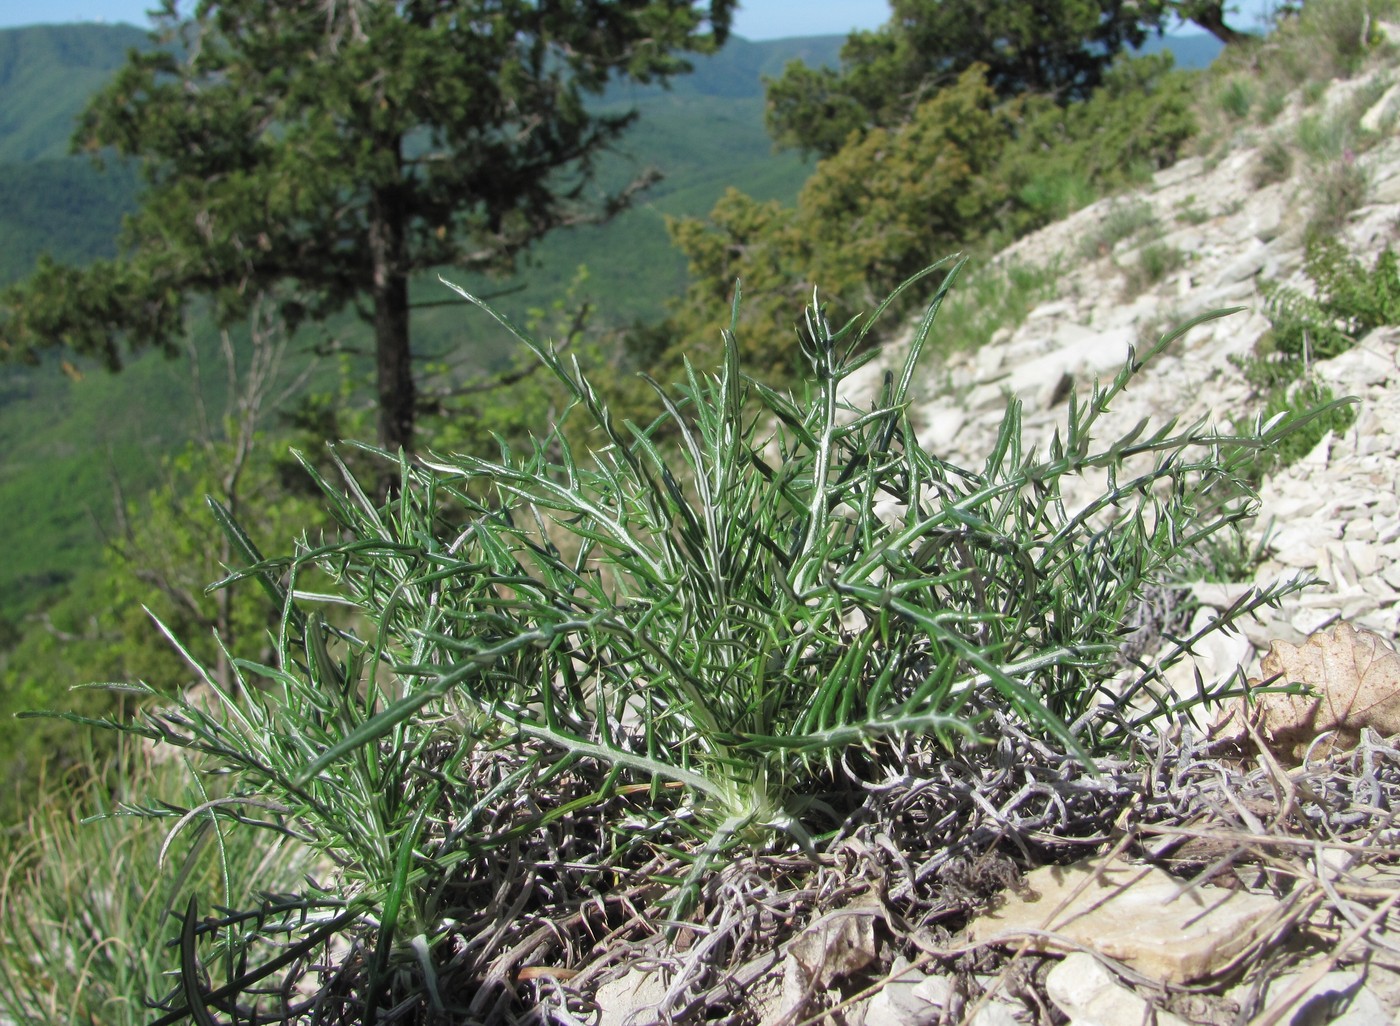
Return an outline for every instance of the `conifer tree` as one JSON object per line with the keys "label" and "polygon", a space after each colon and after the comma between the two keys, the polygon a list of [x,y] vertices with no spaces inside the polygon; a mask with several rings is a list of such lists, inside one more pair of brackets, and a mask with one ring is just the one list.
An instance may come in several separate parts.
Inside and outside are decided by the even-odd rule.
{"label": "conifer tree", "polygon": [[99,357],[115,370],[127,352],[148,346],[176,351],[192,297],[206,296],[224,324],[242,317],[254,296],[275,290],[290,324],[352,307],[373,330],[381,446],[413,450],[416,405],[410,333],[409,277],[444,265],[477,270],[507,269],[527,247],[557,227],[605,218],[625,206],[642,182],[590,199],[597,156],[629,127],[632,116],[591,111],[584,102],[618,77],[659,82],[689,69],[680,52],[711,50],[725,40],[734,0],[235,0],[200,0],[186,16],[177,0],[166,0],[155,16],[157,49],[136,53],[86,110],[74,141],[82,149],[139,158],[148,181],[139,210],[126,222],[118,258],[77,269],[44,260],[29,281],[8,291],[0,305],[0,348],[23,359],[53,345]]}
{"label": "conifer tree", "polygon": [[877,30],[851,33],[842,49],[840,68],[813,68],[795,60],[779,78],[767,80],[768,131],[778,145],[825,157],[836,154],[850,139],[876,128],[893,128],[909,118],[920,104],[954,83],[970,66],[983,65],[990,87],[1003,99],[1028,93],[1049,96],[1062,103],[1082,99],[1101,83],[1105,72],[1125,46],[1141,46],[1150,32],[1164,28],[1172,17],[1195,22],[1229,44],[1246,37],[1227,26],[1221,0],[892,0],[892,18]]}

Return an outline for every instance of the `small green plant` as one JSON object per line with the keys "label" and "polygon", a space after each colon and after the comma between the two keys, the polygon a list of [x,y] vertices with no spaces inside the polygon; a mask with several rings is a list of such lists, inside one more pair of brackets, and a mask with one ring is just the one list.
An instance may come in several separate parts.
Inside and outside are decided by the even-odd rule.
{"label": "small green plant", "polygon": [[1315,177],[1312,212],[1306,227],[1306,234],[1310,240],[1323,239],[1336,235],[1345,225],[1350,214],[1365,204],[1370,192],[1370,181],[1364,169],[1348,154],[1327,166]]}
{"label": "small green plant", "polygon": [[1159,241],[1147,244],[1139,251],[1137,260],[1128,266],[1125,275],[1125,294],[1131,296],[1136,295],[1162,281],[1165,277],[1185,264],[1187,255],[1175,247]]}
{"label": "small green plant", "polygon": [[1220,105],[1231,117],[1241,120],[1247,117],[1255,100],[1255,89],[1253,83],[1244,78],[1232,77],[1224,84],[1219,96]]}
{"label": "small green plant", "polygon": [[1203,208],[1192,203],[1186,205],[1175,214],[1178,223],[1194,226],[1203,224],[1211,219],[1211,214]]}
{"label": "small green plant", "polygon": [[[399,488],[382,503],[343,467],[337,484],[306,465],[339,525],[340,538],[264,560],[225,511],[215,510],[246,565],[228,580],[257,579],[282,613],[271,663],[232,659],[240,688],[227,690],[204,671],[207,701],[175,697],[119,729],[203,755],[228,788],[216,801],[139,810],[184,824],[235,822],[294,839],[336,873],[276,902],[225,910],[201,924],[193,901],[179,924],[179,991],[161,1024],[215,1006],[255,1019],[302,983],[346,1021],[371,1022],[391,1009],[477,1022],[499,995],[489,984],[526,928],[552,936],[567,916],[626,885],[626,901],[657,901],[681,924],[719,861],[772,849],[817,855],[866,798],[841,771],[874,781],[904,770],[910,746],[935,754],[992,740],[993,712],[1084,760],[1127,743],[1134,727],[1230,691],[1178,703],[1159,677],[1201,634],[1174,645],[1119,693],[1108,690],[1142,594],[1189,564],[1195,547],[1251,515],[1243,469],[1293,429],[1260,426],[1223,438],[1200,423],[1097,439],[1099,420],[1142,367],[1203,317],[1128,360],[1112,382],[1072,401],[1064,428],[1043,454],[1023,445],[1019,403],[1011,402],[988,458],[975,469],[953,467],[920,445],[908,415],[919,358],[960,267],[942,264],[943,279],[908,349],[873,401],[847,402],[843,385],[873,355],[865,337],[881,314],[834,329],[814,302],[799,337],[811,380],[799,399],[744,375],[733,315],[719,366],[655,390],[655,419],[621,424],[591,381],[551,346],[520,337],[572,399],[563,425],[494,457],[443,455],[397,461]],[[348,953],[317,982],[299,960],[338,937]],[[1290,584],[1255,593],[1210,625],[1218,630],[1297,587]],[[1106,472],[1106,485],[1088,505],[1063,501],[1065,481]],[[206,983],[204,948],[226,955],[224,983]]]}
{"label": "small green plant", "polygon": [[1251,176],[1252,185],[1257,189],[1286,180],[1293,171],[1293,152],[1283,141],[1273,137],[1259,149]]}
{"label": "small green plant", "polygon": [[1267,368],[1255,368],[1258,383],[1276,384],[1280,380],[1293,380],[1302,376],[1311,361],[1331,358],[1351,348],[1365,333],[1383,325],[1400,323],[1400,261],[1393,249],[1386,247],[1369,270],[1333,239],[1312,241],[1307,250],[1304,268],[1316,287],[1313,295],[1277,285],[1266,285],[1267,312],[1272,325],[1258,356]]}
{"label": "small green plant", "polygon": [[1300,379],[1277,378],[1265,394],[1259,418],[1266,422],[1272,421],[1283,426],[1300,423],[1299,429],[1292,432],[1272,451],[1259,453],[1249,474],[1250,479],[1257,483],[1268,474],[1290,465],[1307,456],[1329,432],[1340,435],[1356,421],[1356,409],[1354,401],[1338,401],[1331,388],[1310,374]]}
{"label": "small green plant", "polygon": [[1099,195],[1093,184],[1084,176],[1071,170],[1054,173],[1038,174],[1019,190],[1017,197],[1027,212],[1030,224],[1047,224],[1061,219],[1092,202]]}
{"label": "small green plant", "polygon": [[1276,456],[1279,466],[1287,466],[1305,457],[1330,432],[1339,435],[1348,429],[1356,420],[1356,408],[1354,403],[1339,403],[1332,389],[1315,378],[1308,377],[1290,387],[1277,390],[1267,397],[1262,414],[1266,421],[1282,413],[1287,423],[1305,416],[1311,411],[1326,407],[1326,413],[1314,418],[1302,429],[1291,434],[1278,445]]}
{"label": "small green plant", "polygon": [[1120,242],[1156,225],[1157,219],[1150,204],[1142,201],[1124,203],[1116,202],[1112,204],[1096,230],[1085,237],[1079,251],[1079,256],[1089,259],[1106,255]]}
{"label": "small green plant", "polygon": [[[1310,375],[1314,361],[1330,359],[1353,347],[1370,329],[1400,322],[1400,260],[1388,247],[1369,270],[1334,240],[1320,240],[1309,244],[1303,268],[1315,285],[1312,294],[1274,284],[1266,285],[1267,313],[1272,326],[1248,358],[1230,360],[1263,397],[1264,419],[1286,413],[1285,422],[1332,402],[1331,393]],[[1338,406],[1316,418],[1308,429],[1292,437],[1276,454],[1285,465],[1307,453],[1328,430],[1340,432],[1351,424],[1355,412]],[[1256,478],[1275,463],[1262,459],[1254,474]]]}
{"label": "small green plant", "polygon": [[1266,92],[1258,110],[1257,116],[1260,124],[1267,125],[1272,124],[1286,108],[1288,104],[1288,95],[1283,89],[1273,89]]}
{"label": "small green plant", "polygon": [[1351,139],[1352,128],[1347,119],[1335,114],[1314,114],[1302,118],[1297,125],[1296,134],[1298,145],[1312,163],[1324,163],[1342,157]]}

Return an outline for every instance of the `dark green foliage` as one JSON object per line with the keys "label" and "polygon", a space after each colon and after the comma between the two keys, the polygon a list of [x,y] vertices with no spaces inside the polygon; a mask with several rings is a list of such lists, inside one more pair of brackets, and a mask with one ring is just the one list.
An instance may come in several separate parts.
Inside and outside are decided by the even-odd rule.
{"label": "dark green foliage", "polygon": [[1306,266],[1309,275],[1317,285],[1325,310],[1338,318],[1349,335],[1358,339],[1367,332],[1383,325],[1400,324],[1400,261],[1392,248],[1388,246],[1378,257],[1369,271],[1360,261],[1350,256],[1337,240],[1321,240],[1309,248]]}
{"label": "dark green foliage", "polygon": [[[798,373],[795,326],[790,314],[794,300],[811,292],[812,250],[800,227],[800,213],[774,200],[763,204],[734,188],[723,196],[705,220],[684,217],[669,224],[674,244],[687,256],[690,284],[683,296],[675,302],[664,335],[668,342],[659,362],[648,369],[658,380],[675,380],[683,359],[717,353],[721,341],[705,328],[707,317],[731,304],[736,279],[742,280],[747,300],[739,312],[739,335],[744,356],[755,369],[791,378]],[[655,331],[646,333],[647,348],[656,349]]]}
{"label": "dark green foliage", "polygon": [[1317,288],[1313,297],[1286,287],[1273,286],[1267,289],[1272,330],[1266,340],[1266,353],[1302,368],[1307,361],[1331,358],[1352,347],[1367,332],[1383,325],[1400,323],[1400,261],[1390,247],[1377,257],[1374,267],[1367,269],[1335,240],[1323,239],[1309,244],[1304,269]]}
{"label": "dark green foliage", "polygon": [[1340,243],[1330,239],[1311,242],[1307,250],[1304,268],[1316,287],[1313,295],[1277,285],[1266,287],[1271,330],[1261,339],[1251,357],[1231,360],[1262,397],[1263,420],[1282,414],[1284,425],[1313,417],[1281,443],[1275,455],[1259,457],[1252,475],[1257,479],[1279,465],[1292,463],[1306,455],[1328,431],[1343,432],[1355,421],[1356,408],[1346,401],[1336,402],[1330,389],[1309,373],[1312,362],[1332,358],[1352,348],[1368,332],[1383,325],[1400,324],[1400,258],[1387,246],[1370,269],[1348,254]]}
{"label": "dark green foliage", "polygon": [[971,65],[982,64],[988,86],[1001,98],[1028,93],[1047,95],[1059,102],[1085,97],[1099,84],[1106,68],[1126,45],[1139,46],[1158,17],[1112,0],[1056,0],[1032,3],[1025,0],[990,4],[977,0],[894,0],[891,20],[878,30],[853,33],[842,50],[840,70],[810,68],[798,63],[790,64],[781,78],[768,82],[770,131],[777,143],[830,157],[845,144],[850,133],[899,125],[936,91],[948,87]]}
{"label": "dark green foliage", "polygon": [[711,48],[726,36],[732,0],[711,0],[708,12],[671,0],[579,10],[526,2],[344,5],[229,0],[202,5],[186,20],[171,1],[157,19],[161,38],[182,50],[137,53],[85,113],[78,137],[84,147],[143,158],[151,188],[126,230],[121,260],[82,269],[42,268],[30,288],[8,293],[2,334],[10,348],[21,353],[59,344],[101,353],[110,365],[123,347],[170,347],[182,331],[185,297],[206,295],[222,323],[240,319],[254,294],[277,292],[290,325],[351,307],[374,331],[379,438],[389,449],[413,448],[417,403],[410,337],[408,281],[413,272],[451,264],[479,270],[509,269],[530,245],[560,225],[600,219],[624,207],[648,175],[599,197],[588,195],[598,153],[619,138],[633,119],[627,114],[591,112],[582,101],[619,77],[658,82],[688,69],[676,50]]}
{"label": "dark green foliage", "polygon": [[[1337,400],[1331,388],[1306,372],[1300,378],[1297,364],[1277,359],[1273,359],[1254,359],[1242,363],[1247,378],[1261,391],[1262,404],[1256,420],[1267,424],[1277,418],[1277,427],[1289,429],[1289,433],[1274,448],[1257,454],[1247,472],[1250,481],[1258,485],[1266,476],[1305,458],[1329,432],[1339,435],[1355,422],[1357,414],[1356,399]],[[1234,422],[1237,430],[1248,430],[1251,421],[1238,417]]]}
{"label": "dark green foliage", "polygon": [[87,162],[73,157],[14,164],[0,164],[0,235],[6,242],[0,250],[0,285],[17,281],[31,273],[40,255],[47,252],[60,261],[79,264],[114,256],[122,216],[134,210],[138,183],[135,168],[118,164],[102,174]]}
{"label": "dark green foliage", "polygon": [[[686,257],[669,244],[666,216],[699,215],[713,207],[730,180],[743,180],[753,196],[793,201],[808,170],[794,153],[774,157],[763,129],[762,92],[755,69],[778,67],[791,52],[820,57],[833,40],[746,43],[732,39],[720,53],[696,57],[696,73],[677,80],[675,89],[618,85],[603,99],[614,104],[634,97],[644,131],[631,133],[598,164],[601,182],[625,184],[645,167],[660,166],[668,177],[648,191],[648,199],[603,225],[586,225],[545,237],[515,277],[461,276],[521,324],[531,319],[530,310],[566,293],[580,263],[592,272],[576,299],[591,306],[590,338],[600,339],[629,322],[661,318],[667,298],[684,290]],[[13,454],[0,469],[0,513],[9,525],[13,551],[0,565],[0,615],[23,627],[23,615],[101,556],[101,534],[114,529],[111,494],[114,478],[135,498],[157,482],[160,460],[178,449],[194,428],[187,366],[152,354],[123,358],[123,375],[94,374],[90,361],[68,354],[70,370],[86,376],[73,382],[57,371],[62,360],[57,354],[33,368],[13,365],[0,369],[0,442]],[[136,182],[113,160],[102,175],[80,157],[46,164],[0,167],[0,187],[9,198],[0,212],[7,247],[0,258],[52,248],[60,261],[78,264],[113,255],[118,211],[133,208]],[[505,332],[483,324],[463,333],[457,307],[416,305],[441,301],[443,289],[432,272],[415,279],[412,289],[414,341],[421,355],[423,437],[431,445],[457,444],[509,419],[528,422],[538,411],[509,393],[454,398],[457,389],[507,368],[515,351]],[[345,356],[343,365],[325,367],[308,386],[341,413],[363,413],[371,401],[366,389],[373,368],[363,356]],[[293,348],[363,352],[368,344],[364,327],[345,313],[324,325],[303,328]],[[74,244],[46,212],[80,204],[90,224],[73,214]],[[618,388],[636,390],[630,372],[653,366],[645,361],[619,369]],[[192,336],[207,341],[212,328],[198,315],[189,322]],[[347,437],[343,415],[338,426],[322,421],[327,437]],[[206,400],[216,403],[222,398],[222,381],[210,380]],[[220,365],[215,353],[201,348],[207,369]],[[126,34],[109,26],[104,37],[119,44]],[[347,432],[349,436],[371,436],[372,426]],[[715,148],[712,131],[723,132],[724,148]],[[16,269],[16,276],[33,272],[32,260]],[[123,196],[118,188],[124,179],[133,191]],[[712,97],[725,89],[747,95]],[[303,481],[299,468],[288,480]]]}
{"label": "dark green foliage", "polygon": [[[193,679],[192,669],[169,645],[156,626],[153,616],[179,635],[189,651],[227,681],[229,672],[216,636],[254,656],[267,642],[270,612],[256,587],[209,595],[204,589],[238,559],[204,503],[208,493],[240,509],[246,527],[260,545],[280,544],[302,532],[318,538],[325,519],[309,496],[284,490],[276,452],[259,447],[257,460],[229,492],[227,470],[233,457],[225,446],[206,450],[190,447],[164,465],[164,483],[144,498],[126,503],[122,530],[111,538],[100,559],[78,567],[62,589],[49,588],[50,602],[28,616],[23,629],[0,656],[5,685],[0,691],[0,749],[8,754],[7,772],[13,780],[31,780],[43,765],[56,772],[81,760],[82,739],[71,730],[48,721],[15,721],[12,713],[31,708],[64,708],[94,716],[132,708],[129,694],[89,690],[68,693],[71,687],[92,682],[140,680],[176,692]],[[0,817],[10,818],[13,794],[0,795]]]}
{"label": "dark green foliage", "polygon": [[[548,345],[523,339],[567,395],[588,447],[553,428],[490,459],[469,455],[394,460],[403,485],[394,502],[376,503],[351,473],[316,481],[342,530],[338,540],[243,564],[228,580],[261,579],[280,616],[272,659],[237,660],[238,694],[209,678],[204,696],[166,696],[123,730],[197,755],[196,780],[217,782],[227,800],[135,805],[132,814],[235,826],[295,839],[336,873],[279,892],[276,910],[241,897],[219,902],[205,932],[194,931],[207,891],[189,901],[180,948],[167,954],[186,982],[159,1004],[169,1024],[230,998],[255,1021],[294,986],[347,1021],[478,1022],[500,992],[481,982],[518,943],[509,930],[576,917],[579,897],[633,885],[656,917],[687,928],[721,865],[795,842],[817,861],[867,801],[867,784],[907,770],[912,756],[937,763],[970,742],[1024,732],[1080,759],[1137,743],[1131,728],[1223,696],[1230,682],[1178,701],[1160,677],[1196,641],[1301,586],[1255,591],[1122,685],[1117,650],[1143,596],[1198,560],[1197,547],[1251,515],[1239,468],[1252,448],[1277,442],[1277,432],[1222,439],[1201,424],[1097,438],[1099,420],[1137,371],[1174,340],[1167,336],[1073,409],[1045,453],[1024,446],[1019,402],[1010,403],[995,442],[976,470],[954,468],[921,446],[908,414],[919,354],[957,267],[945,262],[943,281],[902,362],[870,407],[847,405],[840,384],[866,361],[856,337],[880,315],[834,330],[815,304],[801,318],[812,381],[801,398],[765,387],[742,372],[732,330],[719,367],[689,367],[685,385],[657,390],[642,424],[619,421],[590,379]],[[1107,481],[1086,509],[1067,511],[1061,485],[1086,473]],[[348,942],[326,968],[284,956],[320,947],[333,932]],[[333,582],[311,594],[301,587],[309,571]],[[324,619],[349,607],[354,617],[340,629]],[[665,439],[645,425],[669,422]]]}
{"label": "dark green foliage", "polygon": [[1193,111],[1197,74],[1175,69],[1170,53],[1163,53],[1141,58],[1121,59],[1106,73],[1103,85],[1083,102],[1062,107],[1043,101],[1029,101],[1014,142],[1009,145],[1001,172],[1019,202],[1004,218],[1004,227],[1016,235],[1041,226],[1064,214],[1061,207],[1038,197],[1034,184],[1073,176],[1099,194],[1127,186],[1174,162],[1198,128]]}
{"label": "dark green foliage", "polygon": [[982,245],[1035,228],[1094,193],[1111,190],[1171,162],[1196,128],[1191,111],[1192,74],[1173,69],[1169,55],[1121,61],[1089,100],[1062,108],[1038,98],[999,99],[980,65],[967,69],[953,85],[930,96],[899,126],[872,128],[817,166],[792,209],[729,192],[705,221],[684,218],[671,226],[674,242],[688,257],[692,284],[672,312],[671,353],[662,378],[677,371],[681,354],[717,347],[707,327],[729,307],[735,279],[742,279],[747,302],[741,314],[746,361],[788,375],[799,367],[795,334],[784,312],[819,279],[841,315],[855,315],[939,250]]}

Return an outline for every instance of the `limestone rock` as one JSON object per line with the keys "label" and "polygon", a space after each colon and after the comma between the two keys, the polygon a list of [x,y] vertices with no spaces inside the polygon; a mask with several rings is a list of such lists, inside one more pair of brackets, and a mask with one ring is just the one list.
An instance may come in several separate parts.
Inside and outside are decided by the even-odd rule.
{"label": "limestone rock", "polygon": [[975,942],[997,942],[1016,947],[1028,939],[1032,950],[1069,950],[1085,946],[1128,965],[1144,975],[1167,982],[1182,983],[1206,977],[1218,971],[1274,926],[1280,909],[1274,898],[1204,885],[1182,892],[1189,886],[1155,867],[1135,865],[1119,860],[1090,859],[1068,866],[1046,866],[1027,875],[1021,896],[1007,893],[1001,905],[968,924],[969,939]]}
{"label": "limestone rock", "polygon": [[668,989],[659,972],[650,972],[634,969],[617,979],[598,987],[594,997],[599,1009],[599,1026],[639,1026],[656,1021],[655,1007],[665,996]]}
{"label": "limestone rock", "polygon": [[1070,1018],[1072,1026],[1116,1026],[1120,1024],[1143,1024],[1155,1022],[1157,1026],[1189,1026],[1185,1021],[1170,1013],[1158,1011],[1153,1018],[1153,1010],[1149,1002],[1125,986],[1093,956],[1082,952],[1076,952],[1069,955],[1050,972],[1046,980],[1046,992],[1055,1005]]}
{"label": "limestone rock", "polygon": [[870,1001],[865,1010],[864,1026],[932,1026],[939,1021],[942,1008],[946,1006],[950,988],[949,981],[940,977],[926,977],[921,974],[899,974],[897,969],[894,978],[888,980],[883,987]]}
{"label": "limestone rock", "polygon": [[[1285,1014],[1277,1021],[1283,1026],[1314,1026],[1325,1023],[1329,1026],[1391,1026],[1392,1020],[1379,998],[1365,986],[1364,976],[1358,971],[1330,971],[1304,988],[1294,1001],[1290,999],[1296,987],[1309,977],[1309,967],[1299,971],[1280,975],[1265,982],[1259,1015],[1266,1014],[1289,1002]],[[1249,992],[1250,986],[1240,986],[1230,993],[1243,999]]]}

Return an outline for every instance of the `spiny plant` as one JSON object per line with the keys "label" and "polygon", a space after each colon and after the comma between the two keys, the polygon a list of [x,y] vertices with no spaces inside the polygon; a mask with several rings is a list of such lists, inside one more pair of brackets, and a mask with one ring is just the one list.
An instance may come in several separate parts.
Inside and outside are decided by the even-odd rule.
{"label": "spiny plant", "polygon": [[[812,856],[866,797],[860,782],[898,771],[903,744],[944,751],[988,741],[989,714],[1007,715],[1084,759],[1124,743],[1143,722],[1239,689],[1177,699],[1159,675],[1204,635],[1285,594],[1293,585],[1253,592],[1192,638],[1177,639],[1120,689],[1115,655],[1145,588],[1166,582],[1199,546],[1252,513],[1242,469],[1255,448],[1277,443],[1282,427],[1222,438],[1200,424],[1137,428],[1105,444],[1094,439],[1099,420],[1141,367],[1199,319],[1128,359],[1112,383],[1071,404],[1066,425],[1042,454],[1023,446],[1019,404],[1013,401],[982,467],[955,468],[919,443],[911,417],[918,360],[960,266],[946,261],[925,272],[946,272],[903,360],[868,406],[846,396],[852,374],[875,356],[866,339],[880,314],[833,329],[814,298],[799,339],[811,381],[800,399],[744,375],[731,319],[720,365],[669,388],[652,381],[658,412],[649,423],[619,423],[577,362],[522,334],[521,340],[572,398],[563,420],[525,446],[399,462],[396,496],[382,503],[343,466],[335,484],[303,460],[339,525],[340,536],[264,559],[224,511],[216,510],[246,563],[222,583],[255,577],[283,611],[272,666],[232,659],[241,687],[224,690],[206,673],[207,701],[180,698],[119,729],[203,753],[230,778],[226,795],[192,809],[152,805],[150,814],[208,817],[293,838],[335,870],[295,898],[199,922],[193,901],[181,925],[180,988],[165,999],[163,1024],[213,1008],[249,1018],[295,986],[313,951],[340,936],[343,947],[296,1018],[309,1022],[429,1021],[447,1014],[486,1016],[494,1006],[502,939],[522,917],[600,903],[626,881],[629,900],[661,902],[672,925],[683,923],[715,864],[740,852],[804,850]],[[198,941],[212,934],[235,967],[218,987],[206,981]],[[1089,474],[1103,479],[1093,500],[1072,505],[1061,486]],[[330,578],[333,587],[309,592],[301,582]]]}

